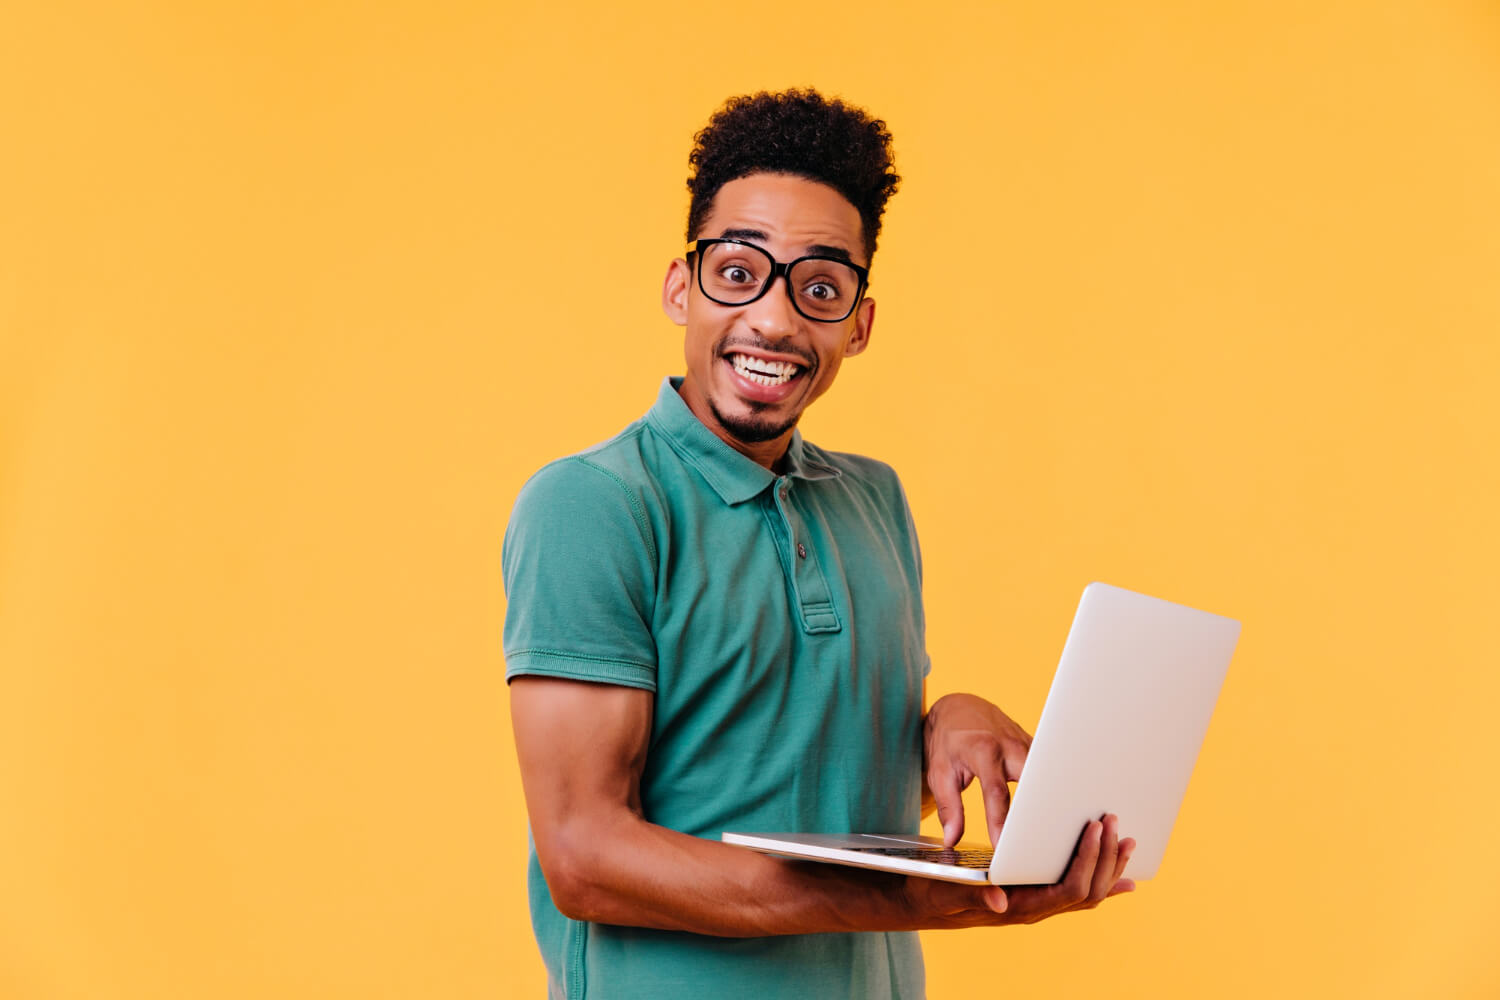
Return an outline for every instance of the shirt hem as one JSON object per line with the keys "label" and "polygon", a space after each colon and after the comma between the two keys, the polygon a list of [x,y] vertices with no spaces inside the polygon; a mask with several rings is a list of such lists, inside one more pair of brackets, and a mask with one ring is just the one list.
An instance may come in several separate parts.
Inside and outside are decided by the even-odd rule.
{"label": "shirt hem", "polygon": [[507,682],[518,676],[547,676],[640,688],[655,692],[655,666],[628,661],[545,649],[526,649],[506,653],[507,667],[505,677]]}

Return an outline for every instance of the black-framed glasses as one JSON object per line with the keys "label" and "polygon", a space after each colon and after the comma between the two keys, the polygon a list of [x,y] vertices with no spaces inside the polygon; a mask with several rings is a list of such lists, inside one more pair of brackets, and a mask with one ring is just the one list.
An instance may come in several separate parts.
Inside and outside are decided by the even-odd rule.
{"label": "black-framed glasses", "polygon": [[840,322],[851,316],[867,286],[869,270],[843,259],[826,255],[808,255],[785,263],[776,261],[769,252],[754,244],[734,239],[700,239],[687,244],[686,254],[697,255],[696,269],[699,288],[708,299],[721,305],[738,306],[750,304],[766,294],[778,276],[784,277],[788,296],[798,314],[817,322]]}

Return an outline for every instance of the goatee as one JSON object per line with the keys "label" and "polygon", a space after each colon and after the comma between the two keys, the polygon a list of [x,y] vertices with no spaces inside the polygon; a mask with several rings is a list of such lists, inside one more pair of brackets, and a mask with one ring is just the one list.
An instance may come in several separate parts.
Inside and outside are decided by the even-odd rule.
{"label": "goatee", "polygon": [[779,423],[765,418],[758,418],[753,414],[743,417],[730,417],[721,412],[712,399],[708,399],[708,405],[719,425],[739,441],[748,444],[755,444],[773,440],[793,429],[797,425],[799,415],[794,416],[789,420]]}

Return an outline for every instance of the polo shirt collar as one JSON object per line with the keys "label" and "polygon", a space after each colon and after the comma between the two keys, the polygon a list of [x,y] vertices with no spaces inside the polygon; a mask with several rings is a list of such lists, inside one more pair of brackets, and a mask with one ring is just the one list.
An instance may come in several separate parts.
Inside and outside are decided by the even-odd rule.
{"label": "polo shirt collar", "polygon": [[[755,497],[779,479],[772,472],[729,446],[703,424],[680,397],[681,376],[663,379],[656,402],[647,415],[647,420],[664,435],[675,451],[698,471],[726,504],[735,505]],[[808,480],[826,479],[840,475],[839,471],[816,458],[816,450],[805,445],[799,431],[794,431],[785,458],[786,476]]]}

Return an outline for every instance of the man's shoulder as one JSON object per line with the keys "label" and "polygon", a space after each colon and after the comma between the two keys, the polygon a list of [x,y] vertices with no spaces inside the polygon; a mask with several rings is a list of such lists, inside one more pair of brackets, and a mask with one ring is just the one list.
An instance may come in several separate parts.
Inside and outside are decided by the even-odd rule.
{"label": "man's shoulder", "polygon": [[597,491],[606,493],[633,492],[650,479],[651,447],[645,439],[648,435],[645,419],[634,422],[613,437],[584,449],[552,460],[533,473],[522,488],[522,496],[539,491]]}
{"label": "man's shoulder", "polygon": [[646,419],[642,417],[611,438],[577,452],[550,461],[530,476],[519,491],[507,526],[507,542],[515,543],[527,536],[551,539],[564,530],[571,538],[588,539],[591,545],[617,544],[637,535],[648,551],[655,552],[651,512],[659,507],[657,472],[667,458],[658,435],[653,435]]}
{"label": "man's shoulder", "polygon": [[803,440],[803,462],[811,468],[821,468],[838,473],[841,479],[866,486],[884,493],[899,495],[903,492],[899,476],[891,465],[879,459],[857,453],[828,450]]}
{"label": "man's shoulder", "polygon": [[518,493],[506,529],[506,558],[532,548],[555,559],[565,548],[584,561],[603,559],[609,550],[637,550],[643,543],[645,552],[654,555],[655,545],[642,489],[649,481],[641,440],[643,422],[639,420],[611,439],[545,464],[525,482]]}
{"label": "man's shoulder", "polygon": [[858,453],[834,451],[822,448],[809,442],[804,442],[804,449],[809,458],[838,469],[842,473],[855,475],[862,478],[888,480],[897,480],[897,473],[891,465],[879,459]]}

